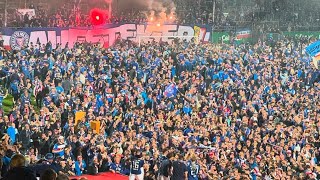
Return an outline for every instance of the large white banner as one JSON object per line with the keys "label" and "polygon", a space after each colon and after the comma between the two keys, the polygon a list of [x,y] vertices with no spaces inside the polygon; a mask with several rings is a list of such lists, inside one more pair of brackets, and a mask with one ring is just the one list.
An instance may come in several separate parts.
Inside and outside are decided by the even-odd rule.
{"label": "large white banner", "polygon": [[113,27],[97,28],[87,29],[89,28],[23,28],[18,30],[9,28],[3,29],[3,34],[4,46],[14,49],[19,49],[24,46],[37,43],[46,44],[49,40],[55,48],[58,43],[64,46],[67,44],[73,44],[76,42],[90,42],[95,43],[100,42],[105,47],[112,46],[118,37],[136,42],[143,41],[153,41],[151,40],[159,41],[160,39],[163,41],[172,41],[171,37],[179,37],[186,36],[187,41],[196,36],[201,42],[206,42],[210,41],[211,30],[210,28],[191,26],[178,25],[174,24],[170,25],[163,25],[160,27],[153,25],[125,24]]}

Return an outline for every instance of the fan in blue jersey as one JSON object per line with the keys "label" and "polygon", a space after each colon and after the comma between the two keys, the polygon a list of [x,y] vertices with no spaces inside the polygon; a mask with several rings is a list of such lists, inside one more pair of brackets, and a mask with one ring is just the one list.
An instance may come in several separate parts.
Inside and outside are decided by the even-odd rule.
{"label": "fan in blue jersey", "polygon": [[132,159],[130,169],[130,173],[129,180],[143,180],[144,178],[144,169],[143,171],[144,160],[141,159],[141,153],[138,151],[137,151],[135,156]]}
{"label": "fan in blue jersey", "polygon": [[121,161],[121,157],[120,155],[116,155],[114,162],[115,163],[111,163],[110,167],[110,171],[114,173],[123,174],[124,167],[122,166]]}
{"label": "fan in blue jersey", "polygon": [[196,157],[194,156],[190,159],[192,160],[187,163],[188,175],[188,180],[198,180],[198,176],[200,171],[200,165],[196,163]]}

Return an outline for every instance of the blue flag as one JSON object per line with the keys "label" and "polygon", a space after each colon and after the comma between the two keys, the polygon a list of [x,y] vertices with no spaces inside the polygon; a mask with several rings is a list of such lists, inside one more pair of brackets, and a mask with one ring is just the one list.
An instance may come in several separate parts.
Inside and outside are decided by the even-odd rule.
{"label": "blue flag", "polygon": [[314,57],[318,55],[319,53],[320,55],[320,40],[317,41],[311,44],[306,48],[306,52],[311,56]]}
{"label": "blue flag", "polygon": [[165,90],[164,94],[166,97],[170,97],[174,96],[174,98],[177,94],[177,88],[175,84],[172,83],[168,85]]}

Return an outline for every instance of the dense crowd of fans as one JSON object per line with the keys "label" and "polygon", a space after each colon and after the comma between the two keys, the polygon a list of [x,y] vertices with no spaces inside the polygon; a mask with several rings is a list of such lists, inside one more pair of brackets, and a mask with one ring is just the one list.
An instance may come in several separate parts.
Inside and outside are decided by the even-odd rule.
{"label": "dense crowd of fans", "polygon": [[8,16],[8,22],[7,26],[10,27],[76,27],[78,26],[85,27],[90,25],[89,21],[88,14],[81,13],[80,9],[78,8],[72,8],[66,5],[64,5],[60,7],[56,11],[52,12],[39,6],[35,7],[35,14],[33,17],[30,13],[22,14],[17,11],[14,12]]}
{"label": "dense crowd of fans", "polygon": [[[53,48],[51,44],[33,44],[18,51],[2,50],[0,58],[2,63],[0,71],[1,83],[4,91],[13,95],[14,103],[12,110],[7,114],[1,113],[0,119],[1,149],[1,176],[6,177],[12,175],[13,154],[21,154],[26,157],[29,169],[39,176],[49,168],[53,169],[56,173],[71,176],[110,171],[139,178],[152,179],[191,179],[258,179],[262,177],[266,179],[319,179],[320,146],[319,137],[320,124],[319,73],[303,50],[311,39],[286,39],[279,41],[271,40],[254,44],[229,45],[225,44],[200,44],[179,40],[169,43],[146,42],[139,46],[129,41],[120,41],[109,49],[102,48],[99,44],[79,43]],[[75,119],[77,112],[86,112],[86,116],[76,123]],[[101,128],[97,131],[90,124],[94,121],[101,121]],[[31,104],[35,96],[36,106]]]}

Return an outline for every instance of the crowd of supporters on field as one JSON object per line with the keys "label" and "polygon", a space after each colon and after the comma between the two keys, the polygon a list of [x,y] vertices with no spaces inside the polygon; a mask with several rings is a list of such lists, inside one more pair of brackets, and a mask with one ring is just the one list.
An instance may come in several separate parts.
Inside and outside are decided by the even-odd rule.
{"label": "crowd of supporters on field", "polygon": [[[270,40],[253,44],[245,43],[219,44],[197,44],[196,42],[177,39],[171,43],[150,41],[144,42],[139,46],[130,41],[122,40],[107,49],[98,44],[85,43],[59,44],[55,47],[50,43],[44,44],[31,44],[18,50],[1,50],[0,58],[1,62],[0,76],[3,93],[13,95],[13,102],[8,113],[2,109],[0,118],[1,149],[1,175],[5,177],[12,172],[11,159],[14,154],[25,155],[29,170],[40,177],[49,167],[59,174],[71,176],[110,171],[139,178],[151,179],[172,177],[170,179],[258,179],[262,177],[266,179],[314,179],[319,178],[320,147],[319,136],[320,125],[319,72],[304,51],[305,47],[313,40],[306,38],[286,38],[280,41]],[[75,118],[83,111],[87,114],[77,122]],[[91,124],[98,121],[102,125],[98,129]]]}

